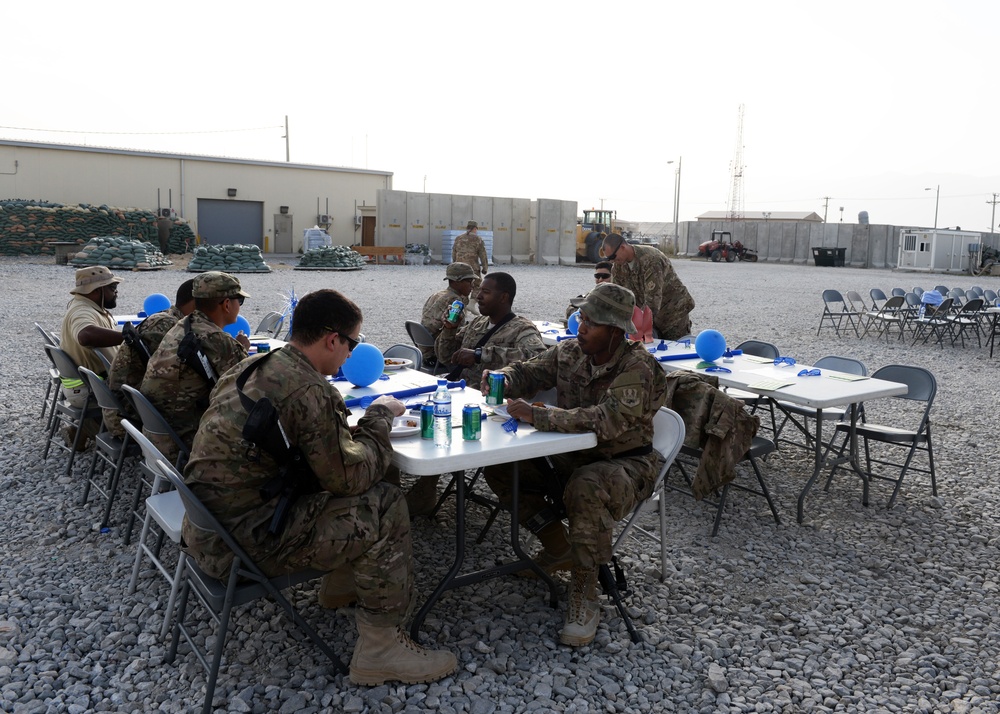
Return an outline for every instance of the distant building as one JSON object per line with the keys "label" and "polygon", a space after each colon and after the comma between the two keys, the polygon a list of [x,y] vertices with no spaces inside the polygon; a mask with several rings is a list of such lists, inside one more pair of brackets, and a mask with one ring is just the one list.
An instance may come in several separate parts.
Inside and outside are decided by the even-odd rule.
{"label": "distant building", "polygon": [[[765,211],[743,211],[739,220],[750,222],[797,222],[801,221],[823,223],[823,218],[814,212],[780,211],[769,212]],[[730,213],[726,211],[708,211],[696,217],[697,221],[730,221]]]}

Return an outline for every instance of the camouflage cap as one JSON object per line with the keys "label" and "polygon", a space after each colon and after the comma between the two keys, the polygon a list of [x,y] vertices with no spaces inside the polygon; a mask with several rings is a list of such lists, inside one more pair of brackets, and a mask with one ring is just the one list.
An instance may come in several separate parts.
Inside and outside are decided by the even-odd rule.
{"label": "camouflage cap", "polygon": [[478,222],[474,220],[470,220],[467,225],[467,230],[477,229],[478,227]]}
{"label": "camouflage cap", "polygon": [[250,297],[250,295],[242,290],[239,280],[230,274],[218,271],[209,271],[195,276],[192,288],[192,296],[197,299],[241,297]]}
{"label": "camouflage cap", "polygon": [[475,273],[469,264],[462,262],[453,262],[447,267],[445,280],[459,281],[476,278]]}
{"label": "camouflage cap", "polygon": [[86,295],[101,287],[122,282],[122,278],[116,277],[106,266],[91,266],[75,270],[75,287],[70,292],[71,294],[82,295]]}
{"label": "camouflage cap", "polygon": [[591,322],[601,325],[607,325],[621,329],[628,333],[636,333],[636,328],[632,321],[632,317],[635,306],[634,294],[626,288],[612,283],[603,283],[594,287],[586,296],[575,298],[570,301],[573,306],[580,308]]}

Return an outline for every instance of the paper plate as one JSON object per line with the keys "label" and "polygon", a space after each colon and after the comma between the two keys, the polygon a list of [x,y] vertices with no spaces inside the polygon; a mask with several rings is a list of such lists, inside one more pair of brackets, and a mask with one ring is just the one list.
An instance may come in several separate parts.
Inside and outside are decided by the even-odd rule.
{"label": "paper plate", "polygon": [[387,371],[393,371],[413,366],[413,361],[408,359],[393,357],[384,359],[385,363],[384,368]]}
{"label": "paper plate", "polygon": [[404,437],[419,433],[420,429],[420,416],[404,415],[394,419],[393,423],[393,427],[390,433],[390,438],[395,438]]}

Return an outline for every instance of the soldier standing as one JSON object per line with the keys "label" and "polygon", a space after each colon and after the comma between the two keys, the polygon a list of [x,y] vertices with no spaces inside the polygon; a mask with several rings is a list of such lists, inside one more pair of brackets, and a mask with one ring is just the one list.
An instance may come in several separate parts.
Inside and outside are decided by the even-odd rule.
{"label": "soldier standing", "polygon": [[[359,635],[350,664],[350,679],[357,685],[379,685],[390,679],[408,683],[430,682],[451,674],[458,664],[452,652],[427,650],[412,642],[401,627],[408,613],[414,587],[409,516],[399,488],[383,480],[393,452],[389,437],[393,419],[405,411],[403,403],[388,395],[376,398],[352,433],[344,400],[324,375],[337,373],[356,345],[362,321],[361,309],[337,291],[326,289],[307,294],[298,302],[293,315],[294,332],[288,346],[250,360],[221,378],[198,431],[184,477],[192,490],[270,576],[311,567],[326,572],[319,600],[326,607],[340,607],[357,600],[356,621]],[[273,521],[281,498],[264,496],[284,466],[266,448],[251,454],[244,431],[248,418],[247,400],[253,400],[254,411],[267,398],[289,447],[299,450],[313,487],[295,490],[281,523]],[[234,555],[217,535],[200,530],[185,519],[182,533],[189,552],[206,572],[219,578],[228,570]]]}
{"label": "soldier standing", "polygon": [[[633,510],[636,504],[649,497],[664,459],[652,446],[653,417],[666,398],[666,377],[663,370],[642,344],[625,339],[625,334],[636,332],[631,320],[634,303],[633,293],[617,285],[601,282],[584,299],[573,299],[582,312],[577,339],[560,342],[532,359],[504,368],[507,396],[529,398],[541,390],[557,388],[557,408],[536,407],[520,398],[508,399],[507,410],[511,416],[532,425],[540,431],[576,432],[595,431],[599,443],[592,450],[551,456],[552,472],[548,474],[533,461],[520,462],[520,524],[537,534],[544,548],[534,561],[547,572],[572,569],[568,611],[559,639],[565,644],[578,647],[592,642],[601,615],[596,593],[599,566],[611,560],[612,525]],[[511,503],[509,465],[486,467],[486,480],[505,506]],[[561,519],[563,508],[569,521],[568,533]]]}
{"label": "soldier standing", "polygon": [[478,291],[482,282],[482,278],[488,271],[488,258],[484,243],[478,234],[478,221],[470,220],[467,225],[467,231],[455,238],[452,250],[452,261],[465,263],[470,265],[476,276],[473,282],[472,296],[474,300],[478,295]]}

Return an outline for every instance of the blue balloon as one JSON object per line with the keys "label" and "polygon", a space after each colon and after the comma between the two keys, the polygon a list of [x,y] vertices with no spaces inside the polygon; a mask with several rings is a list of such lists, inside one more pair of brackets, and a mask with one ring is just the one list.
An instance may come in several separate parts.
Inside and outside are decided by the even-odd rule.
{"label": "blue balloon", "polygon": [[168,310],[171,305],[170,300],[167,296],[160,293],[153,293],[146,297],[143,304],[143,311],[148,316],[159,312]]}
{"label": "blue balloon", "polygon": [[241,314],[234,323],[226,326],[222,329],[235,339],[241,330],[248,338],[251,333],[251,328],[249,322]]}
{"label": "blue balloon", "polygon": [[713,362],[723,355],[726,349],[726,341],[723,335],[717,330],[709,329],[699,333],[695,341],[695,349],[698,356],[703,360],[709,362]]}
{"label": "blue balloon", "polygon": [[580,321],[580,311],[576,309],[569,317],[567,321],[567,330],[570,334],[574,335],[578,334],[578,329]]}
{"label": "blue balloon", "polygon": [[343,375],[354,385],[360,387],[368,386],[376,381],[382,375],[385,365],[383,353],[372,344],[361,343],[353,351],[342,367]]}

